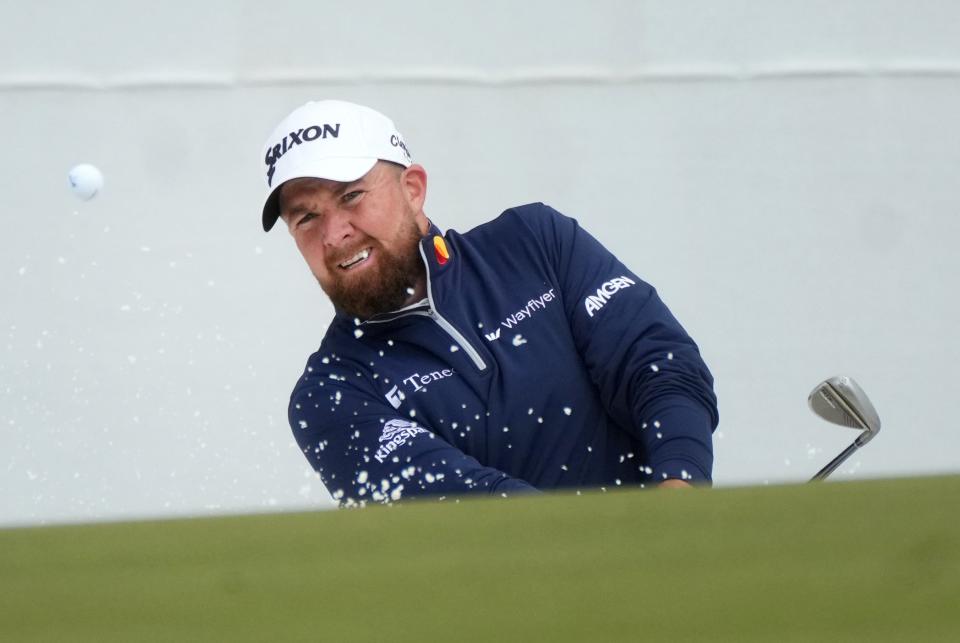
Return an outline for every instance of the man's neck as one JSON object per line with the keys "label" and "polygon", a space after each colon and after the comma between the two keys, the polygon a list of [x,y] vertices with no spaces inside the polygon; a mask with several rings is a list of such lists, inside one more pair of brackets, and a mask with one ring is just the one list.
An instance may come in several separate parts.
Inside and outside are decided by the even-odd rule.
{"label": "man's neck", "polygon": [[427,297],[426,280],[425,271],[418,279],[416,284],[412,288],[412,293],[404,302],[404,307],[420,301]]}

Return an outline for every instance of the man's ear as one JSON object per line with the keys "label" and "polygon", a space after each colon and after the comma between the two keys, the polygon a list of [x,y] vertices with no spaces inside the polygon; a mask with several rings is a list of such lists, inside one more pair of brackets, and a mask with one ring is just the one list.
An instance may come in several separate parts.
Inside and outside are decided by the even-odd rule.
{"label": "man's ear", "polygon": [[418,213],[422,211],[426,196],[427,182],[427,175],[425,170],[420,164],[414,164],[404,169],[400,177],[401,187],[408,202],[414,211]]}

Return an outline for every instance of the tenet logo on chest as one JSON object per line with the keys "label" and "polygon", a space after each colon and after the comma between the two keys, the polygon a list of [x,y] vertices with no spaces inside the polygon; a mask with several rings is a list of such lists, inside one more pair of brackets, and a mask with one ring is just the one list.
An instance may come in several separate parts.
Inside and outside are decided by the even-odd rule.
{"label": "tenet logo on chest", "polygon": [[[414,392],[426,391],[429,384],[438,381],[454,376],[457,372],[453,369],[445,369],[423,373],[416,372],[402,380],[403,384],[410,390]],[[385,395],[385,397],[394,409],[398,409],[406,396],[398,385],[394,385]]]}
{"label": "tenet logo on chest", "polygon": [[588,295],[584,301],[585,308],[589,317],[593,317],[594,313],[598,311],[619,291],[629,287],[635,285],[635,281],[625,275],[610,280],[602,284],[597,290],[595,295]]}

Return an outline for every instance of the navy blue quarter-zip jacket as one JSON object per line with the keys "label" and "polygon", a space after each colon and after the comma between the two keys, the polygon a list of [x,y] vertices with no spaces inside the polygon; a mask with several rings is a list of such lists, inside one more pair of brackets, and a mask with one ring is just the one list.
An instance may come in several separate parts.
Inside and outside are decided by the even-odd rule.
{"label": "navy blue quarter-zip jacket", "polygon": [[573,220],[540,203],[509,209],[494,220],[462,234],[452,231],[443,236],[434,226],[419,246],[427,273],[427,298],[419,303],[362,322],[338,312],[290,396],[289,419],[296,440],[335,500],[345,507],[424,495],[505,494],[537,490],[655,483],[670,478],[709,483],[712,470],[712,433],[719,420],[712,378],[695,344],[650,286],[639,278]]}

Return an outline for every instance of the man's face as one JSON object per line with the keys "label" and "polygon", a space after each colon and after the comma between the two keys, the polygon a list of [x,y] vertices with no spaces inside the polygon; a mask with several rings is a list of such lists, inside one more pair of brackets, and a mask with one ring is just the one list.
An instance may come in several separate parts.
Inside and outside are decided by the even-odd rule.
{"label": "man's face", "polygon": [[419,239],[428,231],[428,223],[422,211],[426,175],[418,165],[405,170],[393,164],[378,162],[366,175],[351,183],[342,183],[321,179],[305,178],[288,181],[280,189],[281,215],[309,267],[324,291],[339,309],[362,319],[403,306],[423,282],[425,273],[418,249]]}

